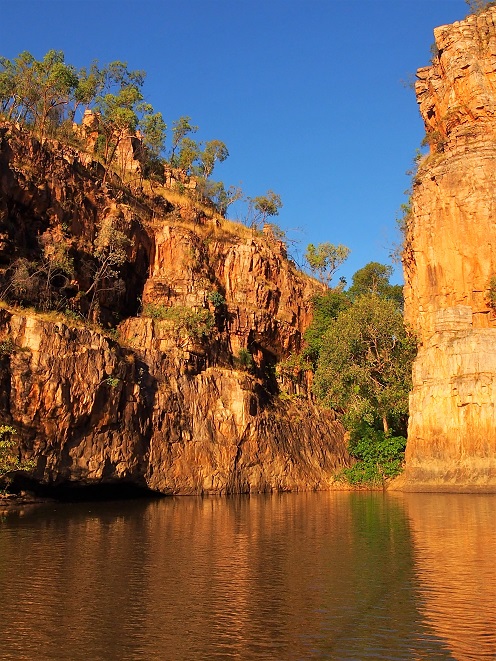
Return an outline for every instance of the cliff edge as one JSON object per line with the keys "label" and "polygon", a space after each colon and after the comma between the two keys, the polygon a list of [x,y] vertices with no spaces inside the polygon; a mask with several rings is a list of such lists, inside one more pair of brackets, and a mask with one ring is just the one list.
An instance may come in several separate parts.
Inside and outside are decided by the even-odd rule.
{"label": "cliff edge", "polygon": [[332,488],[336,472],[349,462],[344,431],[334,414],[314,406],[305,383],[282,383],[277,376],[277,364],[301,348],[302,334],[311,320],[311,297],[322,290],[320,284],[299,271],[287,257],[284,245],[273,236],[224,219],[210,208],[157,184],[147,192],[127,186],[115,175],[103,181],[102,166],[81,150],[48,139],[42,144],[24,128],[4,122],[0,127],[0,363],[0,424],[14,426],[22,458],[36,461],[35,482],[47,486],[129,484],[167,494],[209,494]]}
{"label": "cliff edge", "polygon": [[485,12],[434,30],[437,53],[430,66],[417,72],[416,94],[432,151],[420,164],[414,179],[411,213],[408,223],[404,257],[406,320],[418,335],[420,346],[414,365],[405,473],[396,485],[409,490],[464,491],[496,491],[496,318],[492,293],[496,271],[496,8],[489,8]]}

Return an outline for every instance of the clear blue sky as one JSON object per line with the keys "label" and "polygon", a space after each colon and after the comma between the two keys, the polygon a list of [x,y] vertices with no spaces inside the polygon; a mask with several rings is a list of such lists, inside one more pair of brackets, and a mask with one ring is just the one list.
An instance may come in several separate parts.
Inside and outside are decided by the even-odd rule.
{"label": "clear blue sky", "polygon": [[281,196],[284,206],[276,220],[292,239],[300,240],[300,254],[309,242],[343,243],[351,248],[350,258],[339,274],[351,281],[351,275],[369,261],[387,262],[392,243],[397,240],[395,220],[409,184],[408,170],[424,133],[413,92],[401,83],[429,61],[434,27],[462,19],[469,12],[464,0],[128,0],[18,0],[2,3],[0,22],[0,54],[12,58],[25,49],[40,59],[49,49],[64,50],[67,62],[79,67],[97,59],[102,65],[116,59],[126,61],[130,68],[146,70],[145,95],[170,125],[180,115],[189,115],[200,128],[199,139],[223,139],[231,156],[215,170],[213,178],[239,185],[252,197],[273,189]]}

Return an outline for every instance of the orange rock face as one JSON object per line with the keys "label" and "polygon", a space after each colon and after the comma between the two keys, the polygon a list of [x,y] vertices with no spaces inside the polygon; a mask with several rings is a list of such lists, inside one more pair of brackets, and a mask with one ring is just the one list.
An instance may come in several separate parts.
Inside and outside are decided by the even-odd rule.
{"label": "orange rock face", "polygon": [[408,224],[404,258],[406,319],[419,336],[420,346],[414,368],[404,486],[415,490],[496,490],[496,315],[490,304],[490,282],[496,273],[496,9],[492,7],[483,13],[434,31],[438,53],[431,66],[419,70],[416,90],[421,112],[431,144],[431,154],[420,163],[413,186],[412,211]]}
{"label": "orange rock face", "polygon": [[[0,292],[14,304],[12,272],[22,275],[21,303],[41,306],[46,303],[47,284],[29,292],[33,279],[25,276],[26,263],[39,265],[46,258],[41,241],[53,236],[50,247],[64,240],[74,264],[74,276],[52,281],[60,288],[52,293],[59,309],[68,308],[72,316],[46,317],[9,306],[0,310],[0,424],[14,425],[22,456],[37,461],[34,478],[43,485],[82,485],[129,483],[167,494],[197,494],[333,488],[335,474],[350,461],[344,431],[333,412],[314,407],[303,382],[291,385],[285,397],[278,397],[277,363],[301,348],[302,335],[311,318],[311,297],[322,290],[321,284],[296,270],[278,241],[203,211],[186,198],[180,203],[135,196],[117,181],[102,186],[98,163],[69,147],[47,143],[42,146],[26,132],[0,125]],[[101,322],[121,321],[111,337],[73,319],[90,315],[88,292],[96,270],[95,243],[103,225],[110,222],[125,236],[125,263],[102,283],[95,299]]]}

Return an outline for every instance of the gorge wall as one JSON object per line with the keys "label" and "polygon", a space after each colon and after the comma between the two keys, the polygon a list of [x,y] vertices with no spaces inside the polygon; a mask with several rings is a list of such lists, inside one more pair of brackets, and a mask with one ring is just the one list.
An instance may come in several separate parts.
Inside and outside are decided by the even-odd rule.
{"label": "gorge wall", "polygon": [[496,272],[496,7],[434,31],[437,50],[431,65],[417,72],[416,93],[432,152],[421,161],[413,183],[412,210],[408,223],[404,257],[406,319],[418,335],[420,346],[414,366],[405,472],[400,481],[406,490],[496,491],[496,314],[491,302],[491,281]]}
{"label": "gorge wall", "polygon": [[[103,184],[101,166],[79,150],[50,140],[42,145],[25,130],[4,122],[0,127],[0,312],[0,424],[14,426],[22,458],[35,460],[34,480],[45,485],[133,484],[167,494],[197,494],[333,488],[335,473],[350,461],[343,429],[333,413],[313,405],[304,379],[284,382],[276,375],[279,362],[301,348],[302,334],[311,319],[311,297],[322,290],[319,283],[298,271],[285,254],[285,246],[272,236],[227,221],[208,208],[156,185],[153,191],[132,190],[115,177]],[[117,249],[125,251],[125,258],[94,285],[96,274],[108,255],[117,255]],[[91,322],[98,316],[106,331]],[[112,248],[115,237],[121,242]]]}

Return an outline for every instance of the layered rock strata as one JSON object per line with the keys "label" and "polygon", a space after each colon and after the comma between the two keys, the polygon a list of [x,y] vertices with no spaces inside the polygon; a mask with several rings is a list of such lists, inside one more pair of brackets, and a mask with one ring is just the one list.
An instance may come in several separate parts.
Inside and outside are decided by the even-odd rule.
{"label": "layered rock strata", "polygon": [[418,335],[420,346],[414,366],[405,474],[402,479],[404,487],[412,490],[483,491],[496,490],[496,318],[492,297],[496,282],[496,139],[496,7],[434,31],[437,51],[431,66],[418,70],[416,92],[432,151],[420,164],[414,180],[411,213],[408,223],[404,258],[406,319]]}
{"label": "layered rock strata", "polygon": [[[279,362],[301,348],[302,334],[311,319],[311,297],[322,290],[319,284],[298,271],[285,255],[284,246],[274,239],[216,216],[184,199],[167,200],[167,194],[136,197],[116,179],[102,186],[99,167],[88,155],[56,143],[39,144],[32,136],[7,124],[1,129],[0,162],[0,286],[6,302],[0,310],[0,423],[15,426],[22,457],[36,460],[35,479],[44,485],[134,484],[166,494],[197,494],[333,488],[336,471],[349,462],[343,428],[331,411],[322,411],[312,403],[303,383],[288,384],[283,398],[275,372]],[[124,237],[125,263],[103,279],[94,298],[91,280],[100,264],[94,256],[103,227],[110,222]],[[14,306],[16,296],[30,305],[34,281],[43,284],[43,305],[66,306],[67,315],[27,312]],[[60,272],[48,270],[47,246],[64,241],[74,268],[70,281]],[[106,332],[81,320],[96,311],[111,330]]]}

